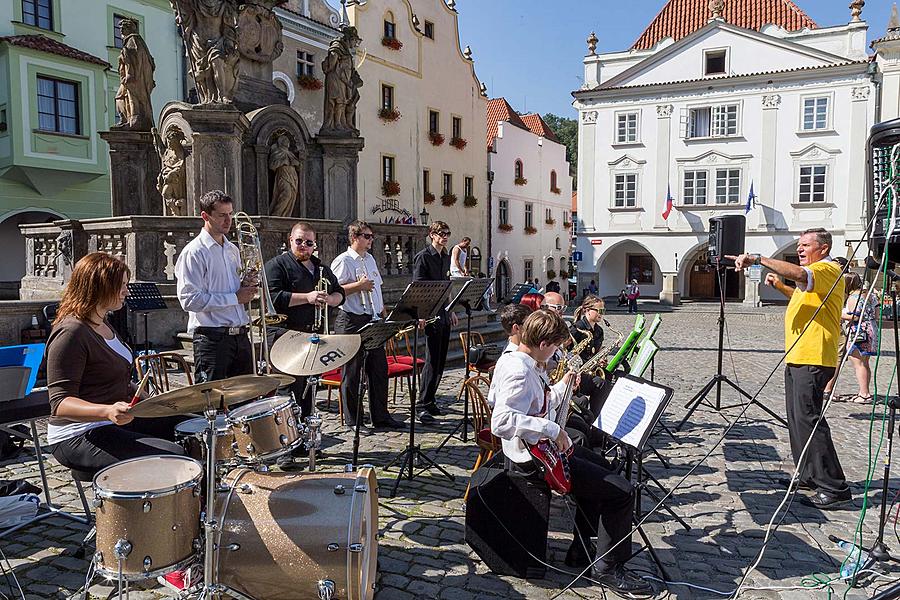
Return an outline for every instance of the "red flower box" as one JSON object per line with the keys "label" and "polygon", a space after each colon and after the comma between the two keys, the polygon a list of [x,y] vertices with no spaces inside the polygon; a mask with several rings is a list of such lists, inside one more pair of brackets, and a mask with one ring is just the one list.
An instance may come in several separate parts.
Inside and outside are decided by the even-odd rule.
{"label": "red flower box", "polygon": [[536,234],[538,230],[534,227],[525,227],[524,230],[526,234],[531,235]]}
{"label": "red flower box", "polygon": [[429,192],[425,192],[424,195],[424,201],[426,204],[430,204],[434,203],[436,198],[435,197],[434,193]]}
{"label": "red flower box", "polygon": [[523,186],[527,183],[527,179],[523,177],[516,177],[514,180],[515,185]]}
{"label": "red flower box", "polygon": [[505,232],[509,232],[513,230],[513,226],[511,224],[507,223],[502,223],[498,225],[498,229],[501,231]]}
{"label": "red flower box", "polygon": [[552,193],[557,194],[557,195],[561,194],[561,189],[557,187],[553,187],[555,188],[551,188]]}
{"label": "red flower box", "polygon": [[381,41],[382,45],[393,50],[398,51],[403,47],[403,43],[399,39],[393,38],[383,37]]}
{"label": "red flower box", "polygon": [[571,222],[564,222],[563,225],[564,228],[569,229],[571,228],[572,224]]}
{"label": "red flower box", "polygon": [[395,181],[385,181],[382,185],[382,192],[384,196],[390,197],[395,196],[399,194],[401,189],[399,183]]}
{"label": "red flower box", "polygon": [[440,146],[444,143],[445,139],[443,135],[437,132],[429,132],[429,138],[433,146]]}
{"label": "red flower box", "polygon": [[300,75],[297,77],[298,85],[301,89],[315,91],[323,88],[323,82],[319,79],[310,75]]}
{"label": "red flower box", "polygon": [[395,108],[391,109],[385,108],[381,108],[378,114],[380,119],[389,122],[397,121],[401,117],[401,113]]}
{"label": "red flower box", "polygon": [[550,226],[555,225],[556,222],[555,219],[551,218],[545,220],[545,223]]}
{"label": "red flower box", "polygon": [[469,207],[473,207],[477,206],[478,200],[476,197],[472,196],[467,196],[464,200],[464,206]]}
{"label": "red flower box", "polygon": [[444,194],[441,198],[442,205],[446,206],[450,206],[454,205],[457,201],[457,196],[454,194]]}
{"label": "red flower box", "polygon": [[449,144],[459,150],[463,150],[466,146],[468,141],[463,138],[459,137],[454,137],[450,140]]}

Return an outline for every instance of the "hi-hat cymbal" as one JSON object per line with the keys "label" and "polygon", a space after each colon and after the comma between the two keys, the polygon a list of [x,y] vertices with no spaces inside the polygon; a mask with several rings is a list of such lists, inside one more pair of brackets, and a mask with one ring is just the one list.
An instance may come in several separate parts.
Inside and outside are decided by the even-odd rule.
{"label": "hi-hat cymbal", "polygon": [[280,373],[270,373],[265,376],[278,380],[279,384],[279,388],[283,387],[287,387],[295,382],[295,377],[286,374]]}
{"label": "hi-hat cymbal", "polygon": [[136,417],[160,417],[203,412],[207,407],[207,396],[214,407],[218,409],[222,404],[226,407],[267,394],[279,387],[279,380],[273,377],[254,375],[242,375],[225,379],[206,382],[172,390],[140,401],[128,412]]}
{"label": "hi-hat cymbal", "polygon": [[355,334],[323,335],[294,331],[289,331],[281,336],[272,346],[270,353],[270,359],[273,366],[280,371],[295,376],[318,375],[342,366],[353,358],[359,349],[361,342],[360,336]]}

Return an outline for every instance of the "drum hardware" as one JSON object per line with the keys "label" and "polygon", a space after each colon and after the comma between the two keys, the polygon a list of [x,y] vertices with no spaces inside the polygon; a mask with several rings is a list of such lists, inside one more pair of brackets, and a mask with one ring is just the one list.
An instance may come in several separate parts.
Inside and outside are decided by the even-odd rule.
{"label": "drum hardware", "polygon": [[314,414],[306,418],[307,432],[308,434],[307,443],[309,455],[308,459],[309,463],[309,472],[314,472],[316,469],[316,450],[320,447],[321,441],[321,430],[322,420],[318,413]]}
{"label": "drum hardware", "polygon": [[330,580],[319,580],[317,583],[318,592],[320,600],[332,600],[335,590],[335,583]]}
{"label": "drum hardware", "polygon": [[342,495],[345,493],[345,489],[343,485],[339,484],[339,485],[335,486],[334,490],[333,490],[335,495]]}
{"label": "drum hardware", "polygon": [[128,597],[128,593],[127,584],[124,579],[123,570],[124,561],[130,554],[133,548],[132,544],[126,540],[120,538],[116,543],[114,547],[114,554],[117,558],[118,572],[118,597],[121,598],[124,592],[126,600]]}

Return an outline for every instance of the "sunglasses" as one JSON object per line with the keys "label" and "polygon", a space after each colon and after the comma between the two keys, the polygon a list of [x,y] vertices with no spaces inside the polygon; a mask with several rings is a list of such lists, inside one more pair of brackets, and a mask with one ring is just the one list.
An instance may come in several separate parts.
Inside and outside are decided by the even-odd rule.
{"label": "sunglasses", "polygon": [[448,238],[451,234],[451,232],[447,230],[443,230],[435,233],[435,235],[437,235],[442,238]]}
{"label": "sunglasses", "polygon": [[565,308],[564,305],[558,304],[543,304],[539,307],[542,309],[562,310]]}
{"label": "sunglasses", "polygon": [[374,239],[375,235],[371,233],[361,233],[356,237],[361,237],[367,240],[369,240]]}
{"label": "sunglasses", "polygon": [[297,246],[316,247],[317,244],[316,241],[310,240],[297,239],[293,241]]}

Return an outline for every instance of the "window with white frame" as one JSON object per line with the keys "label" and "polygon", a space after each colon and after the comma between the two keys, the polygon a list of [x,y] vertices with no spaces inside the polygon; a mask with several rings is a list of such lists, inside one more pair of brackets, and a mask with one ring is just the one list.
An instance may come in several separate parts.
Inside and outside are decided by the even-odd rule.
{"label": "window with white frame", "polygon": [[297,76],[315,76],[315,54],[301,50],[297,50]]}
{"label": "window with white frame", "polygon": [[682,199],[683,205],[705,205],[707,201],[708,175],[707,171],[685,171],[684,176]]}
{"label": "window with white frame", "polygon": [[824,202],[826,198],[827,165],[804,165],[800,167],[799,178],[799,193],[798,202],[803,203]]}
{"label": "window with white frame", "polygon": [[829,96],[803,98],[803,118],[802,127],[803,131],[811,131],[827,129],[829,122],[828,116],[829,104]]}
{"label": "window with white frame", "polygon": [[739,104],[725,104],[690,108],[688,114],[686,137],[691,138],[722,137],[738,135],[739,129]]}
{"label": "window with white frame", "polygon": [[443,184],[442,191],[443,195],[447,196],[453,194],[453,175],[449,173],[443,173]]}
{"label": "window with white frame", "polygon": [[382,158],[382,170],[383,182],[390,182],[394,181],[395,173],[395,158],[391,156],[383,155]]}
{"label": "window with white frame", "polygon": [[498,206],[498,219],[500,225],[509,225],[509,203],[508,199],[500,198]]}
{"label": "window with white frame", "polygon": [[22,0],[22,17],[25,24],[30,25],[47,30],[53,30],[53,11],[52,0]]}
{"label": "window with white frame", "polygon": [[466,198],[474,197],[474,178],[470,176],[466,176],[464,180],[464,193]]}
{"label": "window with white frame", "polygon": [[709,50],[704,53],[704,75],[718,75],[726,73],[727,61],[727,51],[724,49],[719,49],[717,50]]}
{"label": "window with white frame", "polygon": [[740,202],[740,191],[741,169],[716,169],[716,193],[715,198],[717,204],[734,204]]}
{"label": "window with white frame", "polygon": [[619,208],[631,208],[636,206],[637,186],[637,173],[620,173],[615,175],[614,207]]}
{"label": "window with white frame", "polygon": [[549,222],[550,221],[552,220],[552,209],[550,208],[546,208],[545,211],[545,221]]}
{"label": "window with white frame", "polygon": [[394,87],[390,85],[386,84],[382,84],[381,88],[382,94],[382,108],[386,110],[394,110]]}
{"label": "window with white frame", "polygon": [[524,259],[524,273],[526,281],[531,282],[533,278],[533,259]]}
{"label": "window with white frame", "polygon": [[634,143],[638,141],[638,126],[639,112],[629,112],[627,113],[619,113],[617,117],[616,143]]}
{"label": "window with white frame", "polygon": [[563,211],[563,223],[568,223],[570,222],[570,218],[569,211]]}
{"label": "window with white frame", "polygon": [[533,227],[533,203],[525,203],[524,212],[525,228],[529,228]]}

